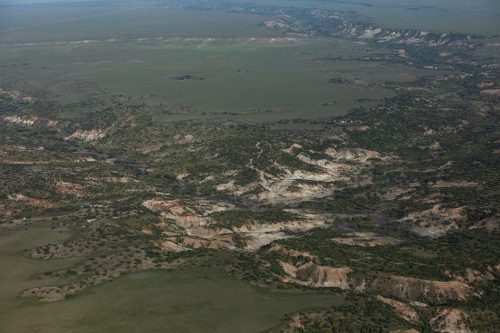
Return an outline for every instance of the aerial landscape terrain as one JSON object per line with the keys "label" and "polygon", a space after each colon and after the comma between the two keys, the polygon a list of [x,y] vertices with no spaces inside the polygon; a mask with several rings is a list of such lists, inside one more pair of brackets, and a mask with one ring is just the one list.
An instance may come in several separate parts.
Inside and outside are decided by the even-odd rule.
{"label": "aerial landscape terrain", "polygon": [[447,333],[500,332],[500,1],[494,0],[31,0],[0,0],[0,272],[0,333],[102,333],[106,332],[231,333],[306,333],[337,332]]}

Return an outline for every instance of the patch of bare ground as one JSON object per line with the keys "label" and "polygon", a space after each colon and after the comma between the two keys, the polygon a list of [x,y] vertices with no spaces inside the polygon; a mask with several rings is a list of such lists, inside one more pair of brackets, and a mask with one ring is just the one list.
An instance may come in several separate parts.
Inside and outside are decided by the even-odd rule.
{"label": "patch of bare ground", "polygon": [[404,300],[425,302],[438,303],[460,300],[464,300],[473,295],[473,292],[470,286],[463,282],[455,280],[453,281],[440,281],[420,279],[411,277],[395,276],[393,275],[379,274],[379,276],[369,283],[368,288],[372,290],[377,291],[388,297],[393,297]]}
{"label": "patch of bare ground", "polygon": [[200,216],[207,216],[213,213],[234,209],[234,205],[228,203],[205,200],[194,200],[187,202],[184,204],[178,200],[166,200],[159,198],[144,201],[143,206],[166,217],[173,218],[180,216],[186,213],[196,214]]}
{"label": "patch of bare ground", "polygon": [[428,148],[432,150],[440,150],[441,148],[441,144],[437,141],[435,141],[429,145]]}
{"label": "patch of bare ground", "polygon": [[500,96],[500,89],[484,89],[486,90],[481,90],[480,93],[486,95],[491,95]]}
{"label": "patch of bare ground", "polygon": [[[184,204],[178,200],[171,200],[151,199],[143,202],[144,207],[154,212],[159,213],[162,218],[164,218],[163,225],[168,223],[167,220],[173,221],[177,227],[183,229],[187,234],[192,234],[191,229],[196,228],[208,226],[209,222],[207,217],[210,213],[224,211],[234,207],[229,204],[222,204],[214,202],[202,201],[195,201]],[[211,236],[215,233],[207,231]]]}
{"label": "patch of bare ground", "polygon": [[353,271],[348,267],[341,267],[321,266],[311,263],[307,263],[298,267],[286,262],[280,262],[281,266],[287,275],[281,279],[282,281],[288,283],[292,282],[301,285],[316,287],[333,287],[343,289],[350,289],[348,281],[348,274]]}
{"label": "patch of bare ground", "polygon": [[87,142],[97,141],[104,138],[106,136],[106,132],[103,130],[97,129],[93,129],[91,130],[78,130],[76,131],[72,134],[64,138],[66,141],[74,139],[81,140]]}
{"label": "patch of bare ground", "polygon": [[347,235],[349,237],[338,237],[331,239],[335,242],[340,244],[361,246],[365,247],[369,247],[387,245],[394,245],[402,243],[400,240],[391,237],[378,235],[372,232],[355,232]]}
{"label": "patch of bare ground", "polygon": [[282,222],[264,223],[251,220],[240,226],[234,226],[220,227],[209,215],[216,212],[220,212],[235,209],[232,204],[207,201],[203,200],[195,200],[185,203],[175,200],[150,199],[143,202],[143,206],[150,210],[160,214],[162,221],[156,225],[167,236],[156,245],[166,251],[178,252],[191,249],[204,248],[219,248],[234,249],[239,248],[233,239],[234,234],[242,237],[242,250],[255,251],[275,240],[287,238],[289,232],[306,231],[327,225],[327,218],[320,214],[315,214],[303,211],[292,210],[300,219]]}
{"label": "patch of bare ground", "polygon": [[255,251],[271,243],[276,240],[283,239],[291,237],[283,232],[274,232],[272,233],[262,233],[246,234],[244,241],[244,249],[248,251]]}
{"label": "patch of bare ground", "polygon": [[284,333],[288,333],[303,332],[306,327],[306,323],[311,320],[316,319],[321,319],[322,313],[312,312],[306,313],[297,313],[292,315],[290,319],[286,322],[286,326],[280,332]]}
{"label": "patch of bare ground", "polygon": [[0,89],[0,95],[5,95],[13,99],[14,100],[21,101],[29,103],[33,103],[35,101],[35,97],[26,95],[21,91],[19,90],[8,90]]}
{"label": "patch of bare ground", "polygon": [[221,235],[213,237],[212,239],[202,239],[194,237],[182,237],[182,244],[187,247],[193,249],[205,248],[214,249],[228,249],[232,250],[236,249],[233,239],[231,235]]}
{"label": "patch of bare ground", "polygon": [[464,311],[453,308],[445,307],[437,310],[434,317],[430,320],[430,324],[434,331],[442,333],[470,333],[473,331],[467,326],[468,316]]}
{"label": "patch of bare ground", "polygon": [[179,134],[175,135],[173,139],[174,139],[177,144],[189,144],[194,142],[195,140],[194,136],[193,135],[188,133],[189,134],[181,135]]}
{"label": "patch of bare ground", "polygon": [[378,295],[376,299],[383,303],[388,305],[403,319],[409,322],[414,323],[419,323],[420,319],[418,314],[412,307],[405,303]]}
{"label": "patch of bare ground", "polygon": [[160,248],[165,251],[172,252],[180,252],[199,249],[203,248],[206,249],[223,249],[234,250],[237,248],[233,239],[232,235],[218,235],[209,239],[205,239],[196,237],[188,236],[181,236],[169,237],[165,239],[158,242]]}
{"label": "patch of bare ground", "polygon": [[395,187],[389,188],[382,194],[382,198],[385,200],[390,200],[388,201],[403,199],[405,198],[403,196],[407,195],[412,192],[415,188],[415,185],[411,185],[407,187]]}
{"label": "patch of bare ground", "polygon": [[352,126],[348,127],[349,132],[350,131],[361,132],[365,132],[371,129],[369,126],[365,125],[361,125],[357,126]]}
{"label": "patch of bare ground", "polygon": [[270,243],[275,240],[289,238],[291,232],[305,232],[317,228],[325,227],[329,223],[328,218],[321,214],[309,213],[311,212],[296,210],[290,210],[297,215],[300,219],[271,223],[263,223],[251,221],[243,226],[231,228],[232,232],[239,234],[245,238],[245,244],[244,249],[252,251],[260,248]]}
{"label": "patch of bare ground", "polygon": [[[320,152],[306,151],[300,143],[294,143],[288,148],[282,150],[282,152],[294,158],[298,163],[308,167],[301,168],[291,167],[275,160],[272,164],[273,172],[263,170],[253,166],[253,158],[247,165],[259,173],[259,181],[243,186],[236,185],[234,180],[230,179],[226,182],[216,186],[216,190],[227,192],[237,196],[249,196],[251,199],[272,204],[287,203],[294,203],[323,197],[332,193],[334,189],[334,183],[341,181],[354,184],[354,186],[371,183],[370,177],[364,175],[363,171],[377,161],[382,161],[386,162],[395,158],[374,151],[363,149],[337,149],[332,147]],[[314,154],[324,155],[324,158],[313,158]]]}
{"label": "patch of bare ground", "polygon": [[448,272],[448,275],[458,281],[460,281],[471,285],[474,284],[484,281],[491,281],[495,279],[493,273],[495,273],[493,268],[490,268],[489,271],[483,272],[481,272],[477,270],[469,268],[467,268],[463,273],[459,274],[449,274]]}
{"label": "patch of bare ground", "polygon": [[288,324],[289,328],[296,329],[303,329],[304,327],[303,323],[302,323],[300,315],[296,314],[292,316],[292,317]]}
{"label": "patch of bare ground", "polygon": [[60,181],[55,184],[55,191],[60,194],[65,195],[80,197],[84,195],[83,189],[82,185],[74,183],[62,181]]}
{"label": "patch of bare ground", "polygon": [[11,116],[5,116],[4,118],[3,116],[4,121],[16,124],[27,126],[33,126],[38,120],[38,118],[36,117],[31,117]]}
{"label": "patch of bare ground", "polygon": [[423,236],[435,238],[440,237],[451,231],[459,229],[459,224],[466,220],[466,213],[464,207],[452,208],[447,208],[440,204],[436,204],[430,209],[411,213],[399,221],[407,223],[411,223],[413,226],[411,230],[415,233]]}
{"label": "patch of bare ground", "polygon": [[383,155],[382,153],[376,151],[360,148],[344,149],[328,148],[325,152],[326,154],[335,159],[348,161],[357,162],[364,164],[366,163],[371,164],[376,160],[388,161],[396,159],[394,156]]}
{"label": "patch of bare ground", "polygon": [[53,208],[54,204],[46,200],[28,197],[21,194],[13,194],[15,195],[10,195],[9,194],[8,199],[16,202],[20,202],[34,208]]}
{"label": "patch of bare ground", "polygon": [[497,215],[493,217],[486,218],[482,220],[481,220],[469,227],[469,230],[473,230],[480,229],[485,230],[492,233],[499,233],[500,231],[499,223],[500,219]]}
{"label": "patch of bare ground", "polygon": [[32,165],[36,164],[41,165],[46,165],[52,162],[53,164],[53,161],[49,162],[50,161],[22,161],[6,160],[2,160],[0,163],[10,165]]}
{"label": "patch of bare ground", "polygon": [[48,127],[54,127],[58,126],[59,122],[60,121],[54,120],[47,120],[46,125]]}
{"label": "patch of bare ground", "polygon": [[469,188],[478,186],[478,184],[474,182],[469,182],[464,180],[458,181],[448,181],[438,180],[431,186],[434,188],[447,188],[460,187],[464,187]]}
{"label": "patch of bare ground", "polygon": [[302,257],[306,259],[306,263],[292,264],[291,261],[279,261],[285,275],[280,277],[284,283],[291,283],[313,287],[336,287],[341,289],[352,290],[358,293],[375,292],[381,294],[385,297],[394,298],[411,302],[412,305],[419,306],[427,303],[440,304],[444,302],[464,300],[471,296],[475,295],[471,287],[463,281],[456,280],[450,281],[444,281],[428,280],[409,277],[398,276],[381,273],[376,273],[373,277],[360,280],[349,275],[354,271],[348,267],[336,267],[316,265],[306,257]]}
{"label": "patch of bare ground", "polygon": [[5,204],[0,204],[0,216],[2,216],[6,218],[8,218],[14,215],[16,212],[15,210],[8,208],[7,207]]}
{"label": "patch of bare ground", "polygon": [[103,177],[102,180],[104,180],[106,182],[118,184],[127,184],[131,182],[138,182],[138,180],[128,177],[124,176],[120,177],[115,177],[109,176],[111,177]]}
{"label": "patch of bare ground", "polygon": [[176,243],[176,241],[168,240],[170,239],[167,239],[156,242],[157,247],[164,251],[169,252],[174,252],[174,253],[186,251],[191,249],[182,246]]}

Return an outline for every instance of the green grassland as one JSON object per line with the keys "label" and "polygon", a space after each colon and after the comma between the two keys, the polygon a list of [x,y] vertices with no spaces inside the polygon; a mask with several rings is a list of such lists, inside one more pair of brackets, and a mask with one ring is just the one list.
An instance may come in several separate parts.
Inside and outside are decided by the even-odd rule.
{"label": "green grassland", "polygon": [[[22,290],[42,283],[33,279],[32,275],[71,264],[68,260],[33,260],[25,258],[21,250],[50,242],[59,242],[68,237],[67,232],[31,226],[29,230],[11,231],[0,236],[1,261],[5,268],[1,270],[0,332],[108,332],[116,330],[123,332],[257,332],[274,327],[285,314],[303,310],[342,305],[344,296],[329,292],[280,292],[254,287],[244,281],[230,278],[221,267],[192,267],[173,271],[157,270],[128,275],[94,288],[62,302],[44,303],[21,299],[18,295]],[[43,279],[43,284],[58,283],[52,279]]]}
{"label": "green grassland", "polygon": [[[267,18],[256,15],[177,9],[173,8],[99,7],[86,6],[80,11],[76,8],[60,6],[53,8],[7,8],[0,32],[0,72],[3,84],[8,82],[32,94],[67,103],[84,101],[102,90],[139,99],[141,103],[161,104],[163,109],[174,115],[169,120],[192,118],[235,117],[239,120],[275,120],[291,118],[324,118],[345,113],[353,107],[372,105],[394,93],[382,85],[387,81],[410,81],[424,75],[430,75],[429,71],[396,62],[389,67],[383,59],[394,55],[389,51],[382,53],[355,41],[303,36],[291,37],[260,26]],[[344,82],[332,84],[330,78],[343,78]]]}
{"label": "green grassland", "polygon": [[[28,249],[50,243],[58,243],[66,240],[70,236],[67,230],[61,229],[53,229],[46,226],[46,225],[31,227],[27,230],[12,231],[0,230],[0,260],[2,263],[2,269],[0,272],[0,293],[2,296],[0,299],[0,313],[2,313],[0,321],[3,323],[7,320],[2,315],[9,313],[12,309],[21,308],[27,304],[26,300],[21,299],[19,295],[23,290],[32,287],[62,283],[63,281],[51,278],[40,280],[36,279],[36,275],[52,270],[61,268],[72,264],[76,262],[79,258],[61,259],[46,261],[31,259],[25,256],[22,251]],[[5,333],[5,329],[2,324],[0,331]]]}
{"label": "green grassland", "polygon": [[[83,44],[47,45],[4,47],[0,56],[0,71],[7,82],[13,82],[30,88],[33,93],[64,102],[78,102],[92,96],[100,89],[105,89],[111,93],[131,96],[144,102],[163,105],[164,110],[184,108],[176,113],[196,118],[208,114],[212,118],[223,113],[230,113],[242,120],[273,120],[291,118],[323,118],[344,113],[354,107],[371,105],[392,94],[391,90],[382,86],[385,81],[407,81],[428,74],[427,70],[413,68],[403,64],[386,67],[382,61],[361,61],[371,52],[353,42],[317,39],[295,39],[291,40],[263,38],[255,40],[244,38],[232,39],[218,38],[213,40],[201,39],[192,40],[180,39],[168,39],[161,41],[104,42]],[[345,78],[345,82],[333,84],[328,81],[333,77]],[[177,79],[184,75],[190,75],[191,79]]]}
{"label": "green grassland", "polygon": [[209,37],[270,36],[275,35],[274,31],[258,26],[263,18],[257,15],[241,14],[234,14],[217,11],[188,11],[180,9],[159,7],[153,8],[144,8],[140,6],[109,7],[105,6],[71,7],[57,5],[47,8],[5,8],[0,14],[0,43],[22,43],[90,40],[114,38],[173,37]]}

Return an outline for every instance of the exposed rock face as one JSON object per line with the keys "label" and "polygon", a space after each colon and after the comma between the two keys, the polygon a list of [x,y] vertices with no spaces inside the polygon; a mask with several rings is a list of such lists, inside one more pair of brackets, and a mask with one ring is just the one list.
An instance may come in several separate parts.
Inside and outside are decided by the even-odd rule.
{"label": "exposed rock face", "polygon": [[168,219],[174,220],[176,225],[182,228],[187,229],[203,226],[207,225],[207,221],[202,216],[198,215],[194,209],[185,206],[176,200],[166,201],[151,199],[143,202],[143,206],[155,212],[160,213],[161,216]]}
{"label": "exposed rock face", "polygon": [[491,272],[485,272],[483,273],[477,270],[473,269],[467,268],[464,273],[465,274],[457,275],[452,276],[458,281],[460,281],[469,284],[473,284],[484,281],[490,281],[495,279],[495,278]]}
{"label": "exposed rock face", "polygon": [[8,122],[27,126],[31,126],[35,124],[38,120],[38,118],[36,117],[29,117],[11,116],[5,116],[3,119]]}
{"label": "exposed rock face", "polygon": [[69,136],[65,137],[64,140],[68,140],[75,139],[81,140],[87,142],[97,141],[105,137],[106,135],[105,131],[101,130],[93,129],[86,131],[82,130],[78,130]]}
{"label": "exposed rock face", "polygon": [[376,278],[369,284],[368,288],[375,291],[383,293],[385,295],[405,300],[412,300],[433,303],[441,303],[450,301],[463,300],[472,295],[472,289],[466,284],[459,281],[441,281],[417,279],[417,278],[381,274],[380,276]]}
{"label": "exposed rock face", "polygon": [[349,237],[337,237],[332,239],[337,243],[349,245],[353,245],[366,247],[370,247],[384,245],[392,245],[399,244],[401,241],[395,238],[376,235],[375,233],[369,232],[357,232],[346,235]]}
{"label": "exposed rock face", "polygon": [[246,237],[245,246],[245,250],[256,250],[276,240],[288,238],[291,237],[286,233],[293,232],[304,232],[316,228],[320,228],[325,226],[326,222],[324,219],[311,219],[307,220],[300,220],[272,223],[257,223],[247,224],[239,228],[233,228],[232,231],[240,234]]}
{"label": "exposed rock face", "polygon": [[[177,200],[169,200],[151,199],[143,202],[144,207],[159,214],[164,219],[157,225],[161,228],[171,230],[165,235],[172,236],[180,236],[181,241],[176,237],[169,237],[164,245],[158,244],[162,249],[176,251],[183,249],[210,248],[217,249],[222,248],[237,249],[233,239],[234,234],[242,236],[242,248],[249,251],[255,251],[275,240],[291,237],[287,234],[288,232],[307,231],[319,227],[323,227],[328,221],[321,215],[304,212],[294,212],[301,218],[294,220],[271,223],[264,223],[250,220],[242,226],[224,227],[219,227],[209,214],[235,209],[232,204],[198,200],[184,204]],[[169,243],[175,243],[181,247],[174,247]]]}
{"label": "exposed rock face", "polygon": [[485,89],[487,90],[483,90],[482,89],[481,94],[492,95],[500,96],[500,89]]}
{"label": "exposed rock face", "polygon": [[335,159],[353,162],[356,162],[364,164],[366,163],[371,164],[370,160],[373,159],[388,160],[392,158],[383,155],[376,151],[369,150],[360,148],[352,149],[347,149],[349,150],[343,149],[339,150],[334,148],[330,148],[325,151],[325,153]]}
{"label": "exposed rock face", "polygon": [[430,320],[430,324],[434,331],[444,333],[471,333],[472,331],[467,327],[466,323],[468,319],[468,315],[464,312],[458,309],[450,308],[442,308],[437,311],[437,315]]}
{"label": "exposed rock face", "polygon": [[181,216],[187,212],[191,212],[200,216],[205,217],[213,213],[225,211],[230,209],[234,209],[234,205],[231,204],[205,200],[196,200],[188,204],[190,205],[183,204],[178,200],[149,199],[143,202],[143,206],[157,213],[164,213],[168,215],[172,218],[176,216]]}
{"label": "exposed rock face", "polygon": [[477,187],[478,185],[477,183],[473,182],[463,181],[465,180],[459,181],[448,181],[438,180],[438,181],[434,183],[432,187],[435,188],[445,188],[464,187],[466,188],[471,187]]}
{"label": "exposed rock face", "polygon": [[499,233],[500,231],[499,223],[500,219],[498,216],[493,216],[495,217],[486,218],[480,221],[469,227],[469,230],[479,229],[483,229],[489,232],[494,233]]}
{"label": "exposed rock face", "polygon": [[362,175],[362,171],[373,164],[373,160],[389,160],[390,158],[377,152],[364,149],[341,149],[329,148],[322,152],[316,152],[325,158],[312,158],[314,152],[306,151],[299,143],[294,143],[288,148],[282,150],[282,152],[296,159],[297,163],[304,166],[295,168],[276,162],[272,164],[273,171],[263,170],[253,166],[253,160],[249,163],[249,167],[255,170],[259,176],[259,181],[243,186],[236,186],[234,180],[230,179],[225,183],[217,185],[216,190],[230,192],[236,196],[243,196],[247,193],[252,193],[249,198],[256,200],[273,204],[280,203],[290,203],[304,201],[323,197],[332,194],[334,182],[343,181],[357,184],[370,183],[370,178]]}
{"label": "exposed rock face", "polygon": [[437,33],[411,29],[401,29],[382,27],[367,23],[361,23],[355,14],[336,10],[316,9],[308,11],[305,10],[299,14],[312,24],[312,26],[305,27],[293,17],[289,15],[285,15],[277,10],[274,12],[267,11],[268,16],[275,15],[272,19],[263,23],[267,28],[299,33],[316,33],[352,39],[397,45],[399,47],[402,45],[424,45],[429,47],[444,46],[463,48],[473,48],[475,44],[468,35],[452,33]]}
{"label": "exposed rock face", "polygon": [[297,143],[293,143],[289,148],[283,149],[283,152],[290,154],[292,154],[294,153],[294,149],[302,150],[303,148],[303,146],[302,145]]}
{"label": "exposed rock face", "polygon": [[[279,263],[287,276],[282,278],[283,282],[288,282],[315,287],[336,287],[342,289],[350,289],[362,293],[368,291],[380,293],[387,297],[392,297],[402,300],[415,301],[419,304],[422,302],[437,304],[451,301],[464,300],[472,295],[472,290],[469,285],[461,281],[456,280],[452,281],[440,281],[419,279],[411,277],[407,277],[383,274],[379,273],[374,278],[360,281],[349,277],[349,273],[354,271],[348,267],[339,267],[323,266],[317,265],[310,261],[299,266],[283,261]],[[280,248],[275,251],[282,251]],[[305,255],[303,258],[308,259]]]}
{"label": "exposed rock face", "polygon": [[237,248],[234,246],[234,242],[231,236],[227,235],[221,235],[215,237],[211,239],[202,239],[194,237],[183,237],[182,244],[187,247],[193,249],[205,248],[214,249],[228,249],[233,250]]}
{"label": "exposed rock face", "polygon": [[163,240],[159,242],[158,242],[157,246],[163,250],[170,252],[180,252],[184,251],[189,250],[189,249],[179,245],[172,241],[168,240]]}
{"label": "exposed rock face", "polygon": [[5,90],[0,88],[0,95],[5,95],[14,100],[23,101],[23,102],[32,103],[36,100],[35,99],[33,96],[26,96],[22,91],[16,90]]}
{"label": "exposed rock face", "polygon": [[293,282],[302,285],[317,287],[333,287],[343,289],[350,289],[348,281],[348,274],[352,272],[352,269],[345,267],[340,267],[320,266],[312,263],[308,263],[298,267],[285,262],[281,262],[281,266],[288,276],[289,277],[283,279],[286,282]]}
{"label": "exposed rock face", "polygon": [[460,223],[466,220],[466,212],[462,207],[454,208],[448,208],[436,203],[432,208],[424,211],[410,213],[404,218],[400,220],[405,223],[409,222],[415,224],[412,231],[420,235],[434,238],[442,236],[450,231],[458,229]]}
{"label": "exposed rock face", "polygon": [[283,222],[269,223],[250,223],[245,225],[241,227],[236,227],[232,228],[233,232],[244,233],[269,233],[285,231],[306,231],[310,230],[314,228],[320,227],[325,225],[325,220],[321,219],[313,219],[309,220],[296,220]]}
{"label": "exposed rock face", "polygon": [[419,323],[420,321],[418,313],[410,306],[407,304],[391,299],[383,297],[379,295],[376,299],[392,307],[397,314],[402,318],[407,321],[413,323]]}

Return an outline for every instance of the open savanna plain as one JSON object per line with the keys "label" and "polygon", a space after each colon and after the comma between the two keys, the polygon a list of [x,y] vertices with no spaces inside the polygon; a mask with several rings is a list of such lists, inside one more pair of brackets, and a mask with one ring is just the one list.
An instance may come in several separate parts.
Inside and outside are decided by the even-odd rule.
{"label": "open savanna plain", "polygon": [[[375,54],[373,50],[359,42],[338,39],[312,38],[305,36],[287,36],[259,26],[263,18],[244,15],[236,30],[228,28],[244,14],[215,13],[161,8],[156,10],[140,9],[115,11],[78,19],[79,24],[89,25],[93,29],[83,29],[70,20],[52,24],[34,24],[3,32],[5,44],[1,55],[2,73],[8,82],[16,82],[35,92],[42,89],[58,100],[79,102],[104,89],[112,93],[142,99],[148,103],[158,103],[177,108],[183,117],[212,117],[224,113],[248,120],[263,120],[295,118],[323,118],[344,113],[352,107],[369,105],[393,94],[383,83],[387,81],[410,81],[429,71],[410,67],[402,63],[389,68],[384,65],[385,58],[395,54]],[[42,36],[34,40],[30,31],[34,31]],[[134,15],[133,25],[126,15]]]}
{"label": "open savanna plain", "polygon": [[17,296],[27,287],[62,282],[52,279],[40,279],[35,275],[76,263],[78,259],[55,259],[42,261],[30,259],[21,254],[24,249],[50,243],[60,243],[70,237],[64,228],[51,228],[43,221],[41,225],[3,234],[0,240],[4,269],[2,273],[2,294],[1,309],[2,331],[9,332],[90,332],[116,330],[124,332],[162,331],[168,326],[168,331],[183,332],[256,332],[274,326],[284,314],[295,311],[343,304],[343,297],[331,292],[274,292],[261,288],[253,287],[245,282],[229,278],[223,269],[222,262],[216,267],[194,267],[170,271],[158,270],[132,274],[118,279],[111,284],[106,284],[63,302],[57,302],[43,305]]}
{"label": "open savanna plain", "polygon": [[[394,332],[494,332],[500,324],[499,293],[500,263],[499,230],[500,146],[499,115],[500,73],[498,37],[478,31],[459,31],[457,26],[422,30],[416,25],[405,28],[366,8],[354,14],[357,4],[315,2],[161,1],[147,4],[116,1],[18,5],[0,3],[0,263],[0,332]],[[408,12],[408,3],[387,1],[387,9]]]}

